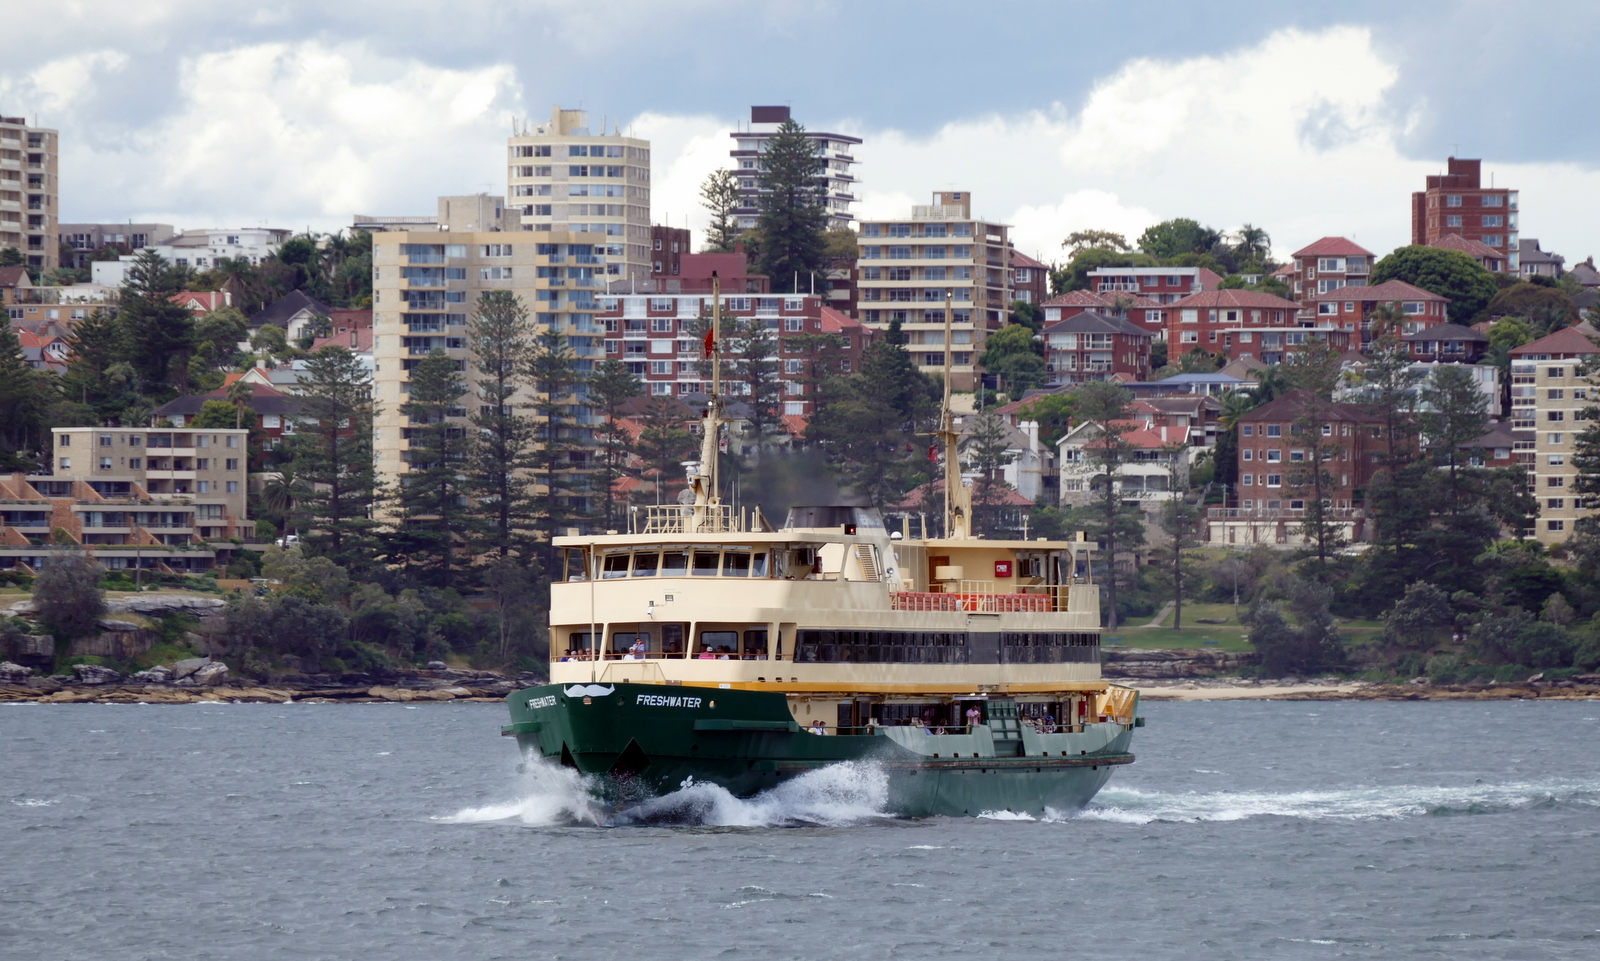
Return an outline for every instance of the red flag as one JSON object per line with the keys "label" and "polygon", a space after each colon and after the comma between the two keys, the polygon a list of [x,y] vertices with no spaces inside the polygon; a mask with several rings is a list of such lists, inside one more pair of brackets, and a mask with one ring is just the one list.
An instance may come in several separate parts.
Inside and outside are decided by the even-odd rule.
{"label": "red flag", "polygon": [[703,346],[705,357],[711,358],[716,350],[715,330],[708,330],[704,339]]}
{"label": "red flag", "polygon": [[928,449],[928,458],[931,463],[937,463],[938,459],[937,453],[938,449],[938,445],[931,445]]}

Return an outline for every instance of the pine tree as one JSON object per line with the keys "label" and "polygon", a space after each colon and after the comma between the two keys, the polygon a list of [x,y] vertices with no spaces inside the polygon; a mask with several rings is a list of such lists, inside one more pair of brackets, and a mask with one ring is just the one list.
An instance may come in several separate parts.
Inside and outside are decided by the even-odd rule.
{"label": "pine tree", "polygon": [[431,580],[437,587],[453,587],[453,558],[456,534],[466,531],[468,510],[466,503],[467,480],[464,473],[473,439],[459,419],[460,405],[468,387],[456,361],[437,348],[416,363],[411,372],[410,390],[400,412],[408,418],[409,464],[398,489],[399,508],[414,562],[420,552],[430,560],[422,567],[434,575]]}
{"label": "pine tree", "polygon": [[1125,436],[1136,428],[1127,415],[1134,396],[1112,381],[1088,382],[1075,390],[1078,410],[1084,420],[1095,425],[1097,436],[1084,447],[1083,469],[1090,477],[1091,500],[1074,514],[1091,538],[1104,544],[1107,594],[1107,628],[1115,631],[1119,621],[1116,555],[1120,549],[1133,549],[1144,541],[1144,532],[1138,509],[1125,506],[1121,483],[1126,466],[1134,460],[1136,448]]}
{"label": "pine tree", "polygon": [[498,290],[482,292],[467,329],[468,346],[476,369],[473,390],[477,406],[468,416],[477,438],[471,452],[468,489],[474,499],[472,512],[482,548],[506,560],[516,554],[527,555],[524,542],[530,535],[532,509],[526,486],[518,475],[531,467],[536,427],[532,419],[516,412],[515,397],[528,386],[527,366],[533,347],[533,329],[526,307],[514,293]]}
{"label": "pine tree", "polygon": [[668,501],[667,493],[668,485],[675,481],[683,482],[680,464],[694,455],[696,439],[683,412],[683,405],[667,397],[654,397],[647,403],[641,416],[642,428],[637,445],[638,452],[647,470],[654,473],[658,500],[664,503]]}
{"label": "pine tree", "polygon": [[1007,424],[992,408],[986,408],[974,417],[971,430],[961,443],[970,465],[977,473],[973,494],[975,528],[995,538],[1007,532],[1002,523],[1004,494],[1014,489],[1004,480],[1003,470],[1015,457],[1009,451]]}
{"label": "pine tree", "polygon": [[310,522],[302,542],[346,568],[363,568],[371,554],[374,520],[370,517],[379,492],[373,457],[373,406],[371,377],[359,359],[345,347],[329,346],[309,356],[299,386],[303,405],[296,419],[296,473],[309,491],[299,505]]}
{"label": "pine tree", "polygon": [[1331,555],[1341,542],[1343,533],[1329,494],[1333,487],[1332,465],[1339,456],[1340,447],[1334,435],[1332,421],[1336,409],[1332,397],[1342,375],[1339,355],[1324,341],[1314,341],[1284,364],[1287,376],[1301,394],[1300,412],[1290,426],[1291,443],[1303,450],[1303,458],[1299,467],[1291,468],[1287,478],[1288,485],[1300,494],[1305,505],[1298,533],[1314,543],[1319,566],[1325,568]]}
{"label": "pine tree", "polygon": [[602,519],[605,529],[617,529],[622,505],[613,493],[617,479],[622,475],[629,451],[628,431],[619,423],[621,405],[626,401],[643,394],[642,385],[620,360],[608,359],[599,366],[589,381],[589,395],[603,415],[603,423],[599,430],[602,486],[607,495],[602,498],[603,508]]}
{"label": "pine tree", "polygon": [[120,313],[122,326],[126,333],[132,362],[147,388],[158,390],[169,385],[180,389],[186,385],[189,355],[194,346],[194,320],[188,309],[173,301],[171,295],[181,290],[180,275],[152,247],[139,252],[129,269],[121,291]]}
{"label": "pine tree", "polygon": [[739,202],[737,180],[734,171],[724,168],[713,171],[703,182],[700,189],[701,202],[709,214],[705,253],[728,253],[733,251],[735,240],[739,232],[733,213]]}
{"label": "pine tree", "polygon": [[1202,510],[1195,492],[1189,484],[1189,474],[1183,462],[1187,449],[1185,444],[1163,450],[1169,457],[1169,488],[1171,495],[1162,507],[1159,517],[1160,527],[1167,536],[1167,542],[1156,554],[1155,562],[1169,583],[1174,603],[1173,630],[1181,629],[1182,612],[1193,565],[1193,552],[1202,545]]}
{"label": "pine tree", "polygon": [[531,460],[542,489],[536,493],[534,514],[544,542],[543,571],[554,571],[555,557],[553,538],[560,535],[569,520],[584,513],[573,506],[580,496],[570,453],[580,448],[572,409],[577,400],[575,393],[583,379],[577,370],[574,353],[553,324],[538,333],[526,369],[534,390],[537,444]]}
{"label": "pine tree", "polygon": [[792,121],[785,121],[767,142],[761,157],[760,188],[758,225],[762,240],[760,259],[761,272],[771,278],[774,292],[795,292],[797,279],[803,285],[809,284],[812,273],[822,269],[826,246],[825,235],[827,224],[825,162],[818,144],[804,136],[804,128]]}
{"label": "pine tree", "polygon": [[778,429],[782,412],[782,384],[776,352],[777,337],[761,318],[750,318],[736,322],[726,350],[732,361],[731,375],[743,386],[743,400],[749,410],[748,418],[749,432],[754,441],[758,460]]}
{"label": "pine tree", "polygon": [[813,413],[819,409],[821,385],[830,378],[842,373],[842,366],[849,341],[842,335],[810,332],[794,335],[783,342],[790,352],[801,355],[803,371],[798,381],[802,386],[804,398],[811,402]]}
{"label": "pine tree", "polygon": [[28,453],[44,450],[47,433],[44,418],[49,401],[48,388],[54,387],[53,375],[31,369],[24,358],[19,338],[9,323],[0,326],[0,471],[31,471],[39,468]]}

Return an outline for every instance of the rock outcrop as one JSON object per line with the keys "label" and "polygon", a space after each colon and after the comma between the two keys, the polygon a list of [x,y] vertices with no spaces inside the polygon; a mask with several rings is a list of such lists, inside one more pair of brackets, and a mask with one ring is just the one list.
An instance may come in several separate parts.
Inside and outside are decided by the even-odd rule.
{"label": "rock outcrop", "polygon": [[1237,671],[1241,667],[1259,663],[1259,655],[1252,653],[1227,652],[1200,648],[1166,649],[1120,649],[1102,648],[1102,674],[1108,678],[1145,678],[1204,677]]}

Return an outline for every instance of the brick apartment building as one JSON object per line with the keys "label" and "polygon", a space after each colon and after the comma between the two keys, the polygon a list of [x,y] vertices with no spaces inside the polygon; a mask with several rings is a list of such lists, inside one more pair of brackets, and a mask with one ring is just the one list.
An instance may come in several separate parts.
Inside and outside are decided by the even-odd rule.
{"label": "brick apartment building", "polygon": [[1291,355],[1316,343],[1325,343],[1341,354],[1351,350],[1357,335],[1353,332],[1328,326],[1308,327],[1258,327],[1247,325],[1221,332],[1221,351],[1230,361],[1254,359],[1268,365],[1283,363]]}
{"label": "brick apartment building", "polygon": [[1507,253],[1455,234],[1446,234],[1429,245],[1433,247],[1465,253],[1491,273],[1506,273]]}
{"label": "brick apartment building", "polygon": [[1152,333],[1128,321],[1093,311],[1083,311],[1045,325],[1043,332],[1049,384],[1055,386],[1103,380],[1144,381],[1150,377]]}
{"label": "brick apartment building", "polygon": [[1307,315],[1315,313],[1315,295],[1350,286],[1365,286],[1376,260],[1373,253],[1343,237],[1324,237],[1294,253],[1285,278],[1290,285],[1292,295]]}
{"label": "brick apartment building", "polygon": [[1246,328],[1285,328],[1294,326],[1298,304],[1273,294],[1245,289],[1227,289],[1199,292],[1172,302],[1166,308],[1167,336],[1169,358],[1198,348],[1214,353],[1223,349],[1225,332]]}
{"label": "brick apartment building", "polygon": [[[596,322],[604,326],[606,358],[620,360],[642,381],[649,396],[682,396],[709,393],[709,370],[705,367],[701,326],[711,310],[711,297],[696,294],[613,294],[600,297]],[[724,320],[761,320],[777,342],[778,377],[783,381],[783,415],[805,417],[813,412],[814,398],[809,391],[820,365],[840,373],[859,372],[862,354],[873,335],[869,328],[827,307],[821,295],[723,295]],[[724,390],[738,397],[747,387],[724,371]],[[833,335],[839,345],[819,353],[817,338],[806,335]]]}
{"label": "brick apartment building", "polygon": [[[1304,417],[1310,394],[1296,389],[1242,416],[1238,423],[1238,485],[1232,495],[1233,506],[1209,510],[1209,536],[1213,542],[1234,545],[1261,544],[1291,545],[1305,543],[1297,529],[1304,520],[1307,502],[1315,495],[1310,473],[1314,457],[1297,421]],[[1378,466],[1382,420],[1357,404],[1335,403],[1328,406],[1326,419],[1316,426],[1318,442],[1330,448],[1332,456],[1322,462],[1327,481],[1322,494],[1347,539],[1358,542],[1363,535],[1363,494]]]}
{"label": "brick apartment building", "polygon": [[1406,317],[1399,332],[1403,335],[1419,333],[1431,327],[1448,322],[1448,299],[1400,280],[1391,280],[1379,285],[1338,289],[1314,295],[1311,299],[1315,305],[1314,319],[1319,326],[1332,326],[1361,333],[1363,345],[1373,339],[1371,316],[1380,306],[1398,303]]}
{"label": "brick apartment building", "polygon": [[1504,253],[1508,270],[1520,273],[1518,219],[1519,191],[1503,187],[1483,187],[1481,180],[1481,160],[1449,157],[1445,174],[1427,176],[1425,190],[1412,193],[1411,244],[1431,245],[1447,234],[1453,233]]}
{"label": "brick apartment building", "polygon": [[1013,293],[1013,300],[1039,305],[1046,301],[1049,287],[1049,266],[1019,252],[1013,248],[1010,253],[1012,275],[1011,282]]}
{"label": "brick apartment building", "polygon": [[1050,299],[1043,304],[1044,321],[1046,325],[1089,311],[1127,321],[1142,330],[1146,331],[1156,340],[1166,340],[1166,310],[1161,304],[1149,298],[1126,292],[1096,293],[1089,290],[1073,290]]}
{"label": "brick apartment building", "polygon": [[1222,278],[1207,268],[1191,267],[1103,267],[1088,272],[1091,291],[1104,295],[1126,294],[1144,297],[1158,304],[1168,305],[1195,293],[1217,290]]}
{"label": "brick apartment building", "polygon": [[676,276],[681,275],[681,259],[683,255],[691,253],[691,235],[689,229],[657,225],[652,225],[651,230],[651,249],[652,267],[651,274],[653,278]]}

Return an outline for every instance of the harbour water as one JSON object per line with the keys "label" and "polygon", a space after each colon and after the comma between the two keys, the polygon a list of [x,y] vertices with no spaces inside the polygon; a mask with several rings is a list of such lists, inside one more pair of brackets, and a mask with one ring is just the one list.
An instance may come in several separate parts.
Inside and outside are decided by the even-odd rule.
{"label": "harbour water", "polygon": [[360,705],[15,706],[0,708],[0,958],[89,959],[884,958],[1134,956],[1148,958],[1595,958],[1600,948],[1600,702],[1212,702],[1147,704],[1135,754],[1088,811],[1058,818],[897,821],[878,815],[883,780],[868,764],[827,769],[752,800],[736,800],[710,785],[691,785],[624,819],[592,811],[569,776],[542,766],[519,776],[513,746],[496,735],[505,709],[492,704]]}

